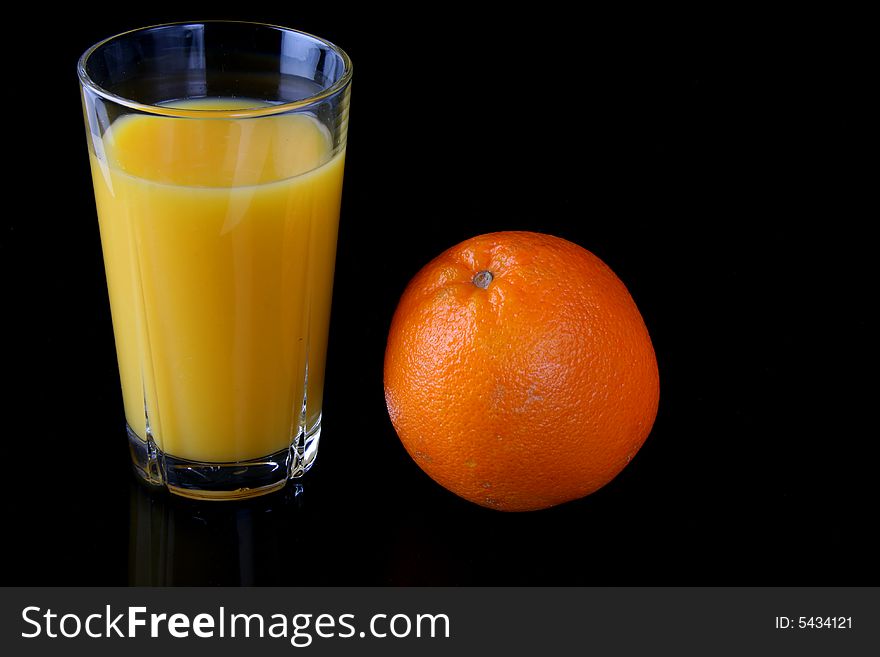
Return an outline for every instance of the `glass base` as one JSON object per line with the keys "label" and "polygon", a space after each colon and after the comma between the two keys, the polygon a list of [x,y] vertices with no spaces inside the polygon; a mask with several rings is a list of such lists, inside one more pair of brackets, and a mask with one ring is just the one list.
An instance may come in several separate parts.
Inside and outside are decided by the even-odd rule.
{"label": "glass base", "polygon": [[126,423],[126,428],[134,470],[141,480],[152,486],[167,488],[173,494],[198,500],[238,500],[267,494],[283,488],[289,479],[299,479],[314,465],[321,433],[321,418],[308,432],[301,431],[290,448],[256,459],[232,463],[205,463],[178,458],[162,452],[153,441],[141,439]]}

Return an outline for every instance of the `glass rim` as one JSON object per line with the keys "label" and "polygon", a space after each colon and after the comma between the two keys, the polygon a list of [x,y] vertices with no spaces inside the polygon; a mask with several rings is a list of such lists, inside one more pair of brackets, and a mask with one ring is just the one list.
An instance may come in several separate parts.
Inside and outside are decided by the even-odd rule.
{"label": "glass rim", "polygon": [[[180,21],[158,24],[136,28],[107,37],[90,46],[80,57],[77,64],[77,73],[82,86],[109,101],[144,113],[168,117],[187,118],[249,118],[279,114],[294,110],[301,110],[321,102],[343,90],[351,81],[353,69],[351,60],[346,52],[328,40],[303,31],[274,24],[252,21],[224,20],[205,20],[203,21]],[[114,93],[106,89],[93,80],[86,70],[86,65],[90,57],[108,43],[132,34],[167,27],[190,25],[208,25],[211,24],[244,25],[263,27],[304,36],[326,46],[342,60],[344,68],[342,76],[328,87],[300,100],[266,106],[231,110],[178,108],[139,102]]]}

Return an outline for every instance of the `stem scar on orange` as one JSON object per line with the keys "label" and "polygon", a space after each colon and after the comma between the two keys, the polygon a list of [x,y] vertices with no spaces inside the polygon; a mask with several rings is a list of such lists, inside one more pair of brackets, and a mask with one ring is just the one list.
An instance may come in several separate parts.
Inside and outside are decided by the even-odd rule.
{"label": "stem scar on orange", "polygon": [[425,266],[408,285],[391,322],[384,362],[384,395],[392,424],[408,453],[431,478],[455,494],[485,507],[510,511],[537,510],[586,496],[608,483],[630,462],[652,429],[659,402],[659,377],[655,355],[644,321],[624,284],[599,258],[576,244],[557,237],[529,232],[501,232],[478,236],[452,247]]}

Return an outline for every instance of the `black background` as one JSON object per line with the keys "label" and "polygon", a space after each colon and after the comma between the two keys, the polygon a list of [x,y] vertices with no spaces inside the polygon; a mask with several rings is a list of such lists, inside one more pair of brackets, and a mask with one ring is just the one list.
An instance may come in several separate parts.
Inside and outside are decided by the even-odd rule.
{"label": "black background", "polygon": [[[870,404],[867,308],[877,299],[867,286],[869,246],[860,225],[871,216],[854,199],[868,178],[859,162],[860,42],[848,33],[857,18],[838,21],[822,16],[640,14],[633,10],[613,16],[560,10],[545,3],[478,17],[474,6],[375,8],[354,13],[338,5],[230,11],[219,5],[176,4],[173,9],[152,4],[141,10],[83,7],[80,13],[8,25],[6,126],[7,198],[0,237],[4,293],[5,398],[4,541],[14,556],[4,561],[3,584],[81,585],[120,584],[499,585],[503,584],[876,584],[876,545],[868,538],[877,498],[865,468],[877,431],[867,429]],[[130,475],[108,303],[74,67],[80,53],[102,37],[142,25],[200,18],[236,18],[283,24],[320,35],[347,49],[355,67],[320,456],[302,488],[245,503],[205,504],[146,493]],[[382,353],[392,313],[409,278],[440,251],[478,233],[513,229],[543,231],[575,241],[604,259],[629,287],[652,334],[661,376],[661,406],[653,432],[631,465],[607,487],[585,499],[540,512],[507,515],[473,506],[434,484],[404,452],[386,415],[382,386]]]}

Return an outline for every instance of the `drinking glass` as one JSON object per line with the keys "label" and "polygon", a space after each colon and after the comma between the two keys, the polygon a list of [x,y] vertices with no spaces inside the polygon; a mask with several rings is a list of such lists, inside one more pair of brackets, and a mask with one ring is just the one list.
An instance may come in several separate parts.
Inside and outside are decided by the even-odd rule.
{"label": "drinking glass", "polygon": [[278,26],[241,22],[213,21],[160,25],[123,33],[94,45],[79,59],[78,71],[131,455],[140,478],[183,496],[205,499],[234,499],[269,493],[306,472],[315,460],[320,436],[324,373],[345,152],[352,67],[349,57],[335,45],[309,34]]}

